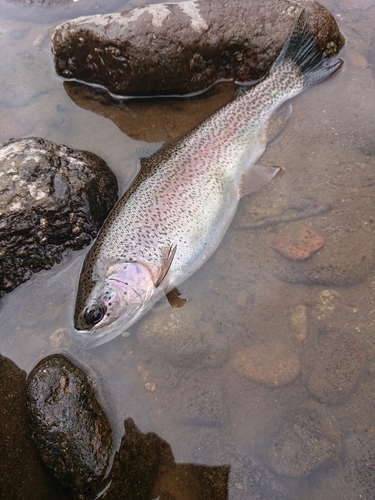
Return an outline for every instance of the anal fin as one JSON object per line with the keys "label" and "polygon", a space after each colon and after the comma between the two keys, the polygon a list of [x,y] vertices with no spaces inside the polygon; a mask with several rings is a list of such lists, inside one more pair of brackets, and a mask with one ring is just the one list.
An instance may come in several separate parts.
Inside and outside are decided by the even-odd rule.
{"label": "anal fin", "polygon": [[240,197],[245,196],[257,190],[263,186],[268,182],[276,175],[281,171],[281,167],[272,167],[256,164],[251,167],[247,173],[243,175],[241,184],[240,185]]}
{"label": "anal fin", "polygon": [[179,308],[183,306],[184,306],[187,301],[186,297],[185,299],[180,297],[181,294],[177,288],[175,286],[170,292],[166,294],[166,296],[171,307],[174,308]]}

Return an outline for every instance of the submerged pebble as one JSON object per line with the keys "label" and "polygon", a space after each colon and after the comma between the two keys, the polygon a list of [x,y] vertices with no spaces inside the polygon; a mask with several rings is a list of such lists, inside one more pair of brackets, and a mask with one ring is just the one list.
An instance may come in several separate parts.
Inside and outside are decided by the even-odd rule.
{"label": "submerged pebble", "polygon": [[309,259],[305,261],[290,263],[285,260],[279,263],[273,270],[273,276],[279,280],[291,283],[310,285],[333,286],[349,286],[364,281],[373,270],[375,266],[374,249],[372,240],[373,236],[364,232],[349,232],[345,229],[341,228],[336,231],[329,239],[327,238],[323,251],[315,254]]}
{"label": "submerged pebble", "polygon": [[284,422],[274,436],[267,451],[268,461],[273,470],[278,473],[296,477],[306,476],[320,466],[337,459],[341,451],[341,433],[337,423],[332,415],[322,407],[311,404],[293,411],[284,417]]}
{"label": "submerged pebble", "polygon": [[307,382],[307,386],[309,390],[319,401],[324,402],[336,403],[341,401],[346,398],[353,388],[357,381],[363,369],[365,363],[366,357],[364,349],[361,343],[347,335],[337,331],[332,331],[324,338],[319,341],[314,352],[315,361]]}
{"label": "submerged pebble", "polygon": [[290,317],[290,323],[292,331],[297,341],[302,341],[306,339],[307,335],[307,307],[302,304],[297,306],[296,306]]}
{"label": "submerged pebble", "polygon": [[231,359],[231,365],[237,372],[255,382],[261,383],[271,387],[282,386],[291,382],[298,376],[300,369],[300,364],[299,357],[294,351],[283,344],[279,343],[267,343],[257,342],[248,346],[241,347],[234,352]]}
{"label": "submerged pebble", "polygon": [[225,418],[225,409],[222,397],[222,392],[220,388],[214,385],[202,387],[194,390],[193,393],[186,396],[182,404],[182,420],[187,423],[199,425],[219,425],[223,423]]}
{"label": "submerged pebble", "polygon": [[162,357],[177,366],[190,366],[198,363],[204,366],[217,366],[223,363],[227,356],[227,341],[222,332],[219,324],[215,325],[203,320],[202,314],[199,310],[199,305],[189,302],[179,309],[174,309],[169,306],[161,311],[155,310],[148,314],[142,322],[138,324],[137,336],[144,347]]}
{"label": "submerged pebble", "polygon": [[45,358],[32,370],[27,379],[25,391],[25,399],[33,438],[38,451],[43,461],[54,476],[74,498],[91,499],[106,485],[103,481],[112,453],[112,430],[107,418],[97,399],[93,388],[85,372],[64,356],[57,354]]}
{"label": "submerged pebble", "polygon": [[64,500],[68,498],[60,492],[55,482],[41,463],[37,453],[27,425],[27,416],[25,407],[23,403],[23,396],[26,380],[26,373],[16,366],[14,362],[0,355],[0,412],[1,416],[0,437],[1,446],[0,463],[0,499],[35,500]]}
{"label": "submerged pebble", "polygon": [[290,500],[290,497],[285,492],[279,478],[273,473],[254,459],[248,456],[237,456],[230,461],[231,465],[231,472],[229,478],[229,482],[230,500]]}
{"label": "submerged pebble", "polygon": [[347,437],[344,443],[345,455],[345,467],[346,479],[350,486],[358,492],[357,498],[369,499],[374,497],[375,487],[375,436],[367,433],[355,434]]}
{"label": "submerged pebble", "polygon": [[292,226],[283,231],[280,232],[269,237],[269,245],[275,250],[287,258],[294,260],[304,260],[310,257],[311,255],[322,247],[324,243],[324,239],[310,227],[294,227]]}

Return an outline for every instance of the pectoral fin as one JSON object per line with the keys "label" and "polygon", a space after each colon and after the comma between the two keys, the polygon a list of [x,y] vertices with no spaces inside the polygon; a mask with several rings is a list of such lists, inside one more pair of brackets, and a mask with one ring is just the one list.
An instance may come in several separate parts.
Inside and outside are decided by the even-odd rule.
{"label": "pectoral fin", "polygon": [[181,293],[179,291],[175,286],[170,292],[166,294],[166,296],[171,307],[174,308],[179,308],[183,306],[187,302],[187,298],[180,298]]}
{"label": "pectoral fin", "polygon": [[155,287],[157,287],[161,284],[168,272],[171,265],[176,252],[177,246],[172,246],[172,245],[168,248],[163,248],[162,251],[163,256],[162,258],[162,262],[158,276],[155,282]]}
{"label": "pectoral fin", "polygon": [[280,167],[270,167],[256,164],[252,166],[247,173],[243,175],[242,180],[240,187],[240,197],[245,196],[259,189],[269,181],[282,170]]}

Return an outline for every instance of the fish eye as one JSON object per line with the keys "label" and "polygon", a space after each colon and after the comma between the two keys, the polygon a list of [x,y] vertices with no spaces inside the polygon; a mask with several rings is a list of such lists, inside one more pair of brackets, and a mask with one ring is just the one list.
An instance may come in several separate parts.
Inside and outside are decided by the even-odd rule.
{"label": "fish eye", "polygon": [[92,325],[96,324],[101,321],[104,316],[106,308],[101,304],[99,303],[93,303],[86,307],[83,313],[83,318],[87,325]]}

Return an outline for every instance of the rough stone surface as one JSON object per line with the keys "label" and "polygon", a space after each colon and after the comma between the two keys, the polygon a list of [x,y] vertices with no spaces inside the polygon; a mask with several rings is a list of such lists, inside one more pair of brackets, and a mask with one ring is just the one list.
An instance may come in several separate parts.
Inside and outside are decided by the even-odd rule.
{"label": "rough stone surface", "polygon": [[296,378],[300,370],[300,363],[298,355],[292,350],[282,344],[275,343],[271,344],[259,342],[241,348],[235,351],[231,359],[231,363],[234,369],[239,373],[256,382],[264,384],[271,387],[281,386],[291,382]]}
{"label": "rough stone surface", "polygon": [[77,250],[90,243],[113,206],[117,198],[117,183],[116,178],[104,161],[92,153],[76,150],[39,138],[13,139],[0,146],[0,295],[13,289],[30,278],[32,273],[51,268],[54,263],[59,261],[67,249]]}
{"label": "rough stone surface", "polygon": [[339,332],[333,331],[320,341],[315,352],[315,363],[309,376],[307,386],[310,392],[321,402],[338,402],[346,398],[355,385],[364,366],[366,356],[364,349],[359,342]]}
{"label": "rough stone surface", "polygon": [[34,441],[42,459],[51,472],[74,498],[93,498],[106,484],[102,482],[112,453],[112,429],[97,399],[93,388],[85,372],[72,363],[69,359],[61,355],[52,355],[42,360],[28,376],[25,391],[25,401],[29,416],[30,425]]}
{"label": "rough stone surface", "polygon": [[60,492],[58,486],[40,461],[28,428],[26,411],[23,401],[23,396],[26,379],[26,373],[20,369],[10,360],[0,355],[0,413],[1,417],[0,436],[1,447],[0,462],[0,499],[5,500],[13,499],[22,500],[48,500],[52,499],[63,500],[67,497]]}
{"label": "rough stone surface", "polygon": [[223,403],[222,392],[219,387],[214,386],[201,388],[186,396],[182,404],[182,418],[184,422],[195,425],[211,425],[213,426],[222,424],[224,422],[225,412],[225,407]]}
{"label": "rough stone surface", "polygon": [[182,94],[201,91],[221,79],[233,79],[244,82],[256,80],[264,75],[278,54],[301,10],[305,8],[307,19],[314,33],[319,50],[327,55],[336,54],[343,43],[337,24],[329,12],[317,2],[304,0],[299,1],[279,0],[231,0],[210,0],[199,2],[191,1],[173,4],[154,4],[120,13],[83,17],[63,23],[56,28],[52,37],[52,42],[56,71],[61,76],[103,86],[115,95],[135,95]]}
{"label": "rough stone surface", "polygon": [[290,498],[285,492],[278,478],[272,472],[252,458],[248,456],[245,457],[237,456],[230,461],[231,465],[231,473],[229,479],[230,500],[282,500],[290,500]]}
{"label": "rough stone surface", "polygon": [[375,436],[366,433],[349,436],[344,442],[345,456],[345,464],[346,480],[349,485],[360,493],[357,498],[373,498],[375,490]]}
{"label": "rough stone surface", "polygon": [[304,227],[290,228],[283,232],[269,236],[269,243],[271,247],[286,257],[293,260],[305,260],[322,247],[324,243],[324,239],[322,237],[309,227]]}
{"label": "rough stone surface", "polygon": [[311,404],[293,411],[285,418],[284,422],[273,438],[267,452],[269,464],[277,473],[297,477],[309,475],[314,470],[320,466],[338,458],[341,451],[341,434],[337,424],[332,416],[324,409]]}

